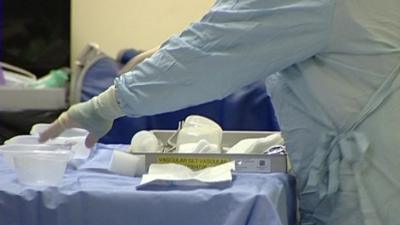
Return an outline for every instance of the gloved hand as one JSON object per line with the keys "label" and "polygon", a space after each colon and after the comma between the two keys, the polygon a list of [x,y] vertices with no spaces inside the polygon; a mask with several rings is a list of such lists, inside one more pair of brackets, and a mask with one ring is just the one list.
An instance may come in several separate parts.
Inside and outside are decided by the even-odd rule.
{"label": "gloved hand", "polygon": [[40,133],[39,142],[44,142],[58,136],[66,129],[76,127],[83,128],[89,131],[89,133],[85,140],[85,144],[87,147],[91,147],[103,136],[111,129],[114,119],[125,115],[118,104],[115,95],[115,89],[113,85],[111,87],[99,95],[86,102],[79,103],[72,106],[65,112],[60,115],[58,119],[53,122],[48,129]]}

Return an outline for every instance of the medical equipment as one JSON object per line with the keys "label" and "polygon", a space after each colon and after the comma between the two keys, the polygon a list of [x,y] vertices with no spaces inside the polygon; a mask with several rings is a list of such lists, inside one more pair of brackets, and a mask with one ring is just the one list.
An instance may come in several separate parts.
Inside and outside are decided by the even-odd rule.
{"label": "medical equipment", "polygon": [[[130,156],[126,153],[117,152],[113,157],[110,170],[122,174],[129,174],[142,175],[136,172],[136,165],[128,165],[133,162],[141,167],[140,171],[147,171],[150,165],[154,163],[172,163],[181,164],[196,170],[213,166],[232,161],[234,161],[238,172],[286,172],[288,167],[287,164],[287,155],[280,132],[228,131],[223,131],[217,123],[205,117],[197,115],[192,115],[187,117],[184,121],[179,121],[177,130],[153,130],[149,131],[143,130],[135,134],[132,139],[131,144],[128,151],[137,158]],[[121,161],[121,167],[116,161]]]}
{"label": "medical equipment", "polygon": [[[215,153],[185,153],[174,151],[169,151],[168,146],[174,148],[173,140],[177,132],[174,130],[152,130],[152,132],[160,142],[164,144],[164,152],[132,152],[130,153],[139,156],[144,156],[145,166],[145,171],[147,171],[150,165],[154,163],[175,163],[184,165],[192,169],[202,169],[208,167],[213,166],[232,161],[235,161],[236,172],[254,172],[259,173],[282,172],[287,172],[287,157],[286,150],[281,148],[278,152],[276,145],[270,147],[271,151],[269,149],[265,149],[265,153],[257,154],[249,154],[241,153],[227,154],[223,152]],[[270,135],[276,134],[276,132],[237,131],[223,131],[222,135],[221,144],[221,149],[228,149],[244,139],[257,138],[264,138]]]}
{"label": "medical equipment", "polygon": [[192,115],[187,117],[183,123],[182,128],[178,131],[176,144],[178,152],[188,152],[188,145],[189,143],[189,148],[195,145],[199,146],[199,144],[203,146],[208,145],[207,149],[212,149],[213,152],[220,152],[221,150],[222,132],[222,128],[215,122],[203,116],[196,115]]}
{"label": "medical equipment", "polygon": [[187,143],[179,145],[179,153],[220,153],[221,151],[220,147],[219,147],[215,144],[213,144],[204,139],[202,139],[197,142]]}

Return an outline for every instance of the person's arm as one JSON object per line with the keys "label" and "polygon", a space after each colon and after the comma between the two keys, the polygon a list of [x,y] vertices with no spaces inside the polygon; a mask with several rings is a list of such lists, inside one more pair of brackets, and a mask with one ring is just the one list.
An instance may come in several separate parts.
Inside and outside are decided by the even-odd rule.
{"label": "person's arm", "polygon": [[153,55],[160,47],[161,46],[158,46],[151,49],[145,51],[134,57],[130,60],[121,68],[120,73],[121,74],[122,74],[134,69],[136,65],[140,63],[145,59]]}
{"label": "person's arm", "polygon": [[[113,120],[121,114],[110,115],[107,119],[103,117],[98,122],[90,118],[99,118],[98,112],[115,105],[126,114],[136,117],[146,115],[151,115],[176,110],[217,99],[221,99],[237,89],[281,70],[323,51],[328,42],[331,29],[331,23],[334,10],[334,0],[286,0],[272,1],[256,0],[252,1],[220,0],[213,7],[200,21],[192,24],[178,36],[172,37],[167,41],[150,57],[136,65],[134,69],[127,72],[116,78],[115,83],[115,98],[107,98],[107,103],[96,109],[91,102],[82,103],[68,110],[66,114],[70,120],[66,127],[79,126],[88,129],[96,139],[107,132]],[[47,130],[41,137],[41,142],[56,136]],[[57,120],[52,127],[58,126],[61,120]]]}
{"label": "person's arm", "polygon": [[89,134],[86,139],[85,144],[87,147],[91,147],[103,136],[110,130],[114,119],[126,115],[121,109],[115,96],[115,89],[113,85],[110,88],[86,102],[82,102],[71,106],[68,110],[60,115],[57,120],[53,122],[49,128],[40,134],[39,142],[44,142],[58,136],[66,129],[74,127],[78,127],[83,128],[89,131]]}
{"label": "person's arm", "polygon": [[171,38],[163,44],[157,52],[130,71],[118,77],[115,83],[117,96],[120,101],[121,108],[131,116],[152,115],[176,110],[223,98],[242,87],[311,57],[323,51],[330,39],[332,18],[334,13],[334,0],[290,0],[268,1],[261,0],[249,1],[221,0],[198,22],[192,24],[180,34]]}

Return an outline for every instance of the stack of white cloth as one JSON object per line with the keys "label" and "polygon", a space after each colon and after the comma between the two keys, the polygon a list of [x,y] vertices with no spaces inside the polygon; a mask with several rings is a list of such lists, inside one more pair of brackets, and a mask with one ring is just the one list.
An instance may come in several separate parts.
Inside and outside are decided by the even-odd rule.
{"label": "stack of white cloth", "polygon": [[230,185],[232,181],[232,173],[235,169],[235,161],[230,162],[212,167],[208,167],[204,169],[194,171],[187,167],[183,165],[170,163],[168,164],[151,164],[149,168],[148,173],[143,175],[141,182],[137,189],[151,189],[155,187],[166,188],[170,187],[179,188],[194,188],[225,187]]}

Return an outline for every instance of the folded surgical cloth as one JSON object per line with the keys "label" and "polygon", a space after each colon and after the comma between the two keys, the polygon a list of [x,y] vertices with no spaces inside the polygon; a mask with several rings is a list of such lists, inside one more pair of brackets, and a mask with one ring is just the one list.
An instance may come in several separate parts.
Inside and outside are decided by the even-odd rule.
{"label": "folded surgical cloth", "polygon": [[235,162],[232,161],[227,163],[194,171],[184,165],[176,164],[151,164],[148,173],[143,175],[140,185],[136,187],[138,190],[151,189],[151,190],[158,189],[162,190],[165,189],[183,189],[206,188],[223,188],[231,185],[232,181],[232,173],[235,169]]}

